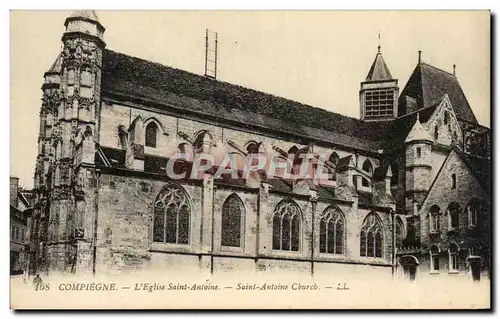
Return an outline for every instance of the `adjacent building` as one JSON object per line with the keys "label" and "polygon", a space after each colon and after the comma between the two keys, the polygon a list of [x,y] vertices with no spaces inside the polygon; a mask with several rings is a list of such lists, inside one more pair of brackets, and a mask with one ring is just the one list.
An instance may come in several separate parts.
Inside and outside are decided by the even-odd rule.
{"label": "adjacent building", "polygon": [[23,190],[19,186],[19,178],[10,176],[10,181],[10,275],[18,275],[24,273],[27,268],[27,264],[29,257],[29,237],[30,219],[32,212],[32,203],[30,199],[31,192]]}
{"label": "adjacent building", "polygon": [[[293,272],[314,275],[352,273],[389,278],[402,276],[414,280],[425,275],[483,277],[488,274],[490,257],[490,129],[479,124],[455,75],[423,62],[419,53],[414,71],[401,91],[384,59],[380,47],[359,91],[361,118],[352,118],[279,97],[148,61],[107,49],[104,37],[105,29],[93,11],[78,11],[66,19],[61,52],[44,76],[38,155],[35,176],[35,201],[31,239],[31,272],[126,273],[150,269],[174,269],[218,273],[226,271],[264,271]],[[189,159],[201,152],[211,154],[232,154],[242,161],[250,154],[288,158],[291,153],[292,176],[288,178],[270,178],[262,171],[247,178],[216,178],[213,171],[206,171],[200,179],[171,179],[165,172],[172,154],[184,154]],[[329,178],[295,177],[302,153],[314,170],[322,163]],[[191,172],[192,160],[174,162],[177,173]]]}

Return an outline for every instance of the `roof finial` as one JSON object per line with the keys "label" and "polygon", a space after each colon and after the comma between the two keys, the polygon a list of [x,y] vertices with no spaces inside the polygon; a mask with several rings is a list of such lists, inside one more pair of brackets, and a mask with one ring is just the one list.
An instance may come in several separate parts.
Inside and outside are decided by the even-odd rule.
{"label": "roof finial", "polygon": [[457,65],[453,64],[453,75],[456,76],[456,66]]}
{"label": "roof finial", "polygon": [[418,52],[418,62],[420,65],[421,61],[421,55],[422,51],[420,49]]}
{"label": "roof finial", "polygon": [[378,53],[381,53],[380,37],[380,30],[378,33]]}
{"label": "roof finial", "polygon": [[419,112],[417,112],[417,114],[416,121],[419,122],[420,122],[419,117]]}

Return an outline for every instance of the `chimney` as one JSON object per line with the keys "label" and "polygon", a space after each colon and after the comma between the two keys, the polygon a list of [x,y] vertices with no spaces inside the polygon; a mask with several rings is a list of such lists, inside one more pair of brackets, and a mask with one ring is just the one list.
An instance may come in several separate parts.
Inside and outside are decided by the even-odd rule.
{"label": "chimney", "polygon": [[13,206],[17,208],[18,206],[18,195],[17,197],[18,192],[19,182],[19,178],[10,176],[10,204]]}

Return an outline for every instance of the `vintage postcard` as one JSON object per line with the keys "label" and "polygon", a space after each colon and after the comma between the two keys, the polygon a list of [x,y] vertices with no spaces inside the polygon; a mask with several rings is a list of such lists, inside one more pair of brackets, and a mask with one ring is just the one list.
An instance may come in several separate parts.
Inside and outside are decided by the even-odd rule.
{"label": "vintage postcard", "polygon": [[491,242],[490,11],[110,11],[76,10],[72,11],[11,11],[11,81],[10,296],[13,309],[491,309]]}

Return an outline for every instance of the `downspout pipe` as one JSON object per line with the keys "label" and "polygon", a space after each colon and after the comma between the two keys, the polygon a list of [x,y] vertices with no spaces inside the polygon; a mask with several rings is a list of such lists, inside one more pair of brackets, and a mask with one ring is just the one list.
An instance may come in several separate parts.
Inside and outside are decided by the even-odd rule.
{"label": "downspout pipe", "polygon": [[315,231],[314,233],[315,227],[315,218],[317,202],[316,194],[315,195],[311,196],[312,214],[312,222],[311,241],[310,245],[311,249],[311,276],[314,276],[314,257],[315,253],[314,249],[315,245]]}
{"label": "downspout pipe", "polygon": [[211,209],[211,244],[210,265],[210,270],[212,276],[214,272],[214,248],[215,228],[215,196],[216,186],[213,179],[212,180],[211,184],[212,186],[212,190],[211,194],[212,198]]}
{"label": "downspout pipe", "polygon": [[395,276],[396,258],[396,240],[395,217],[396,219],[395,210],[393,209],[390,210],[391,217],[391,221],[392,225],[391,230],[392,228],[392,274],[393,278]]}

